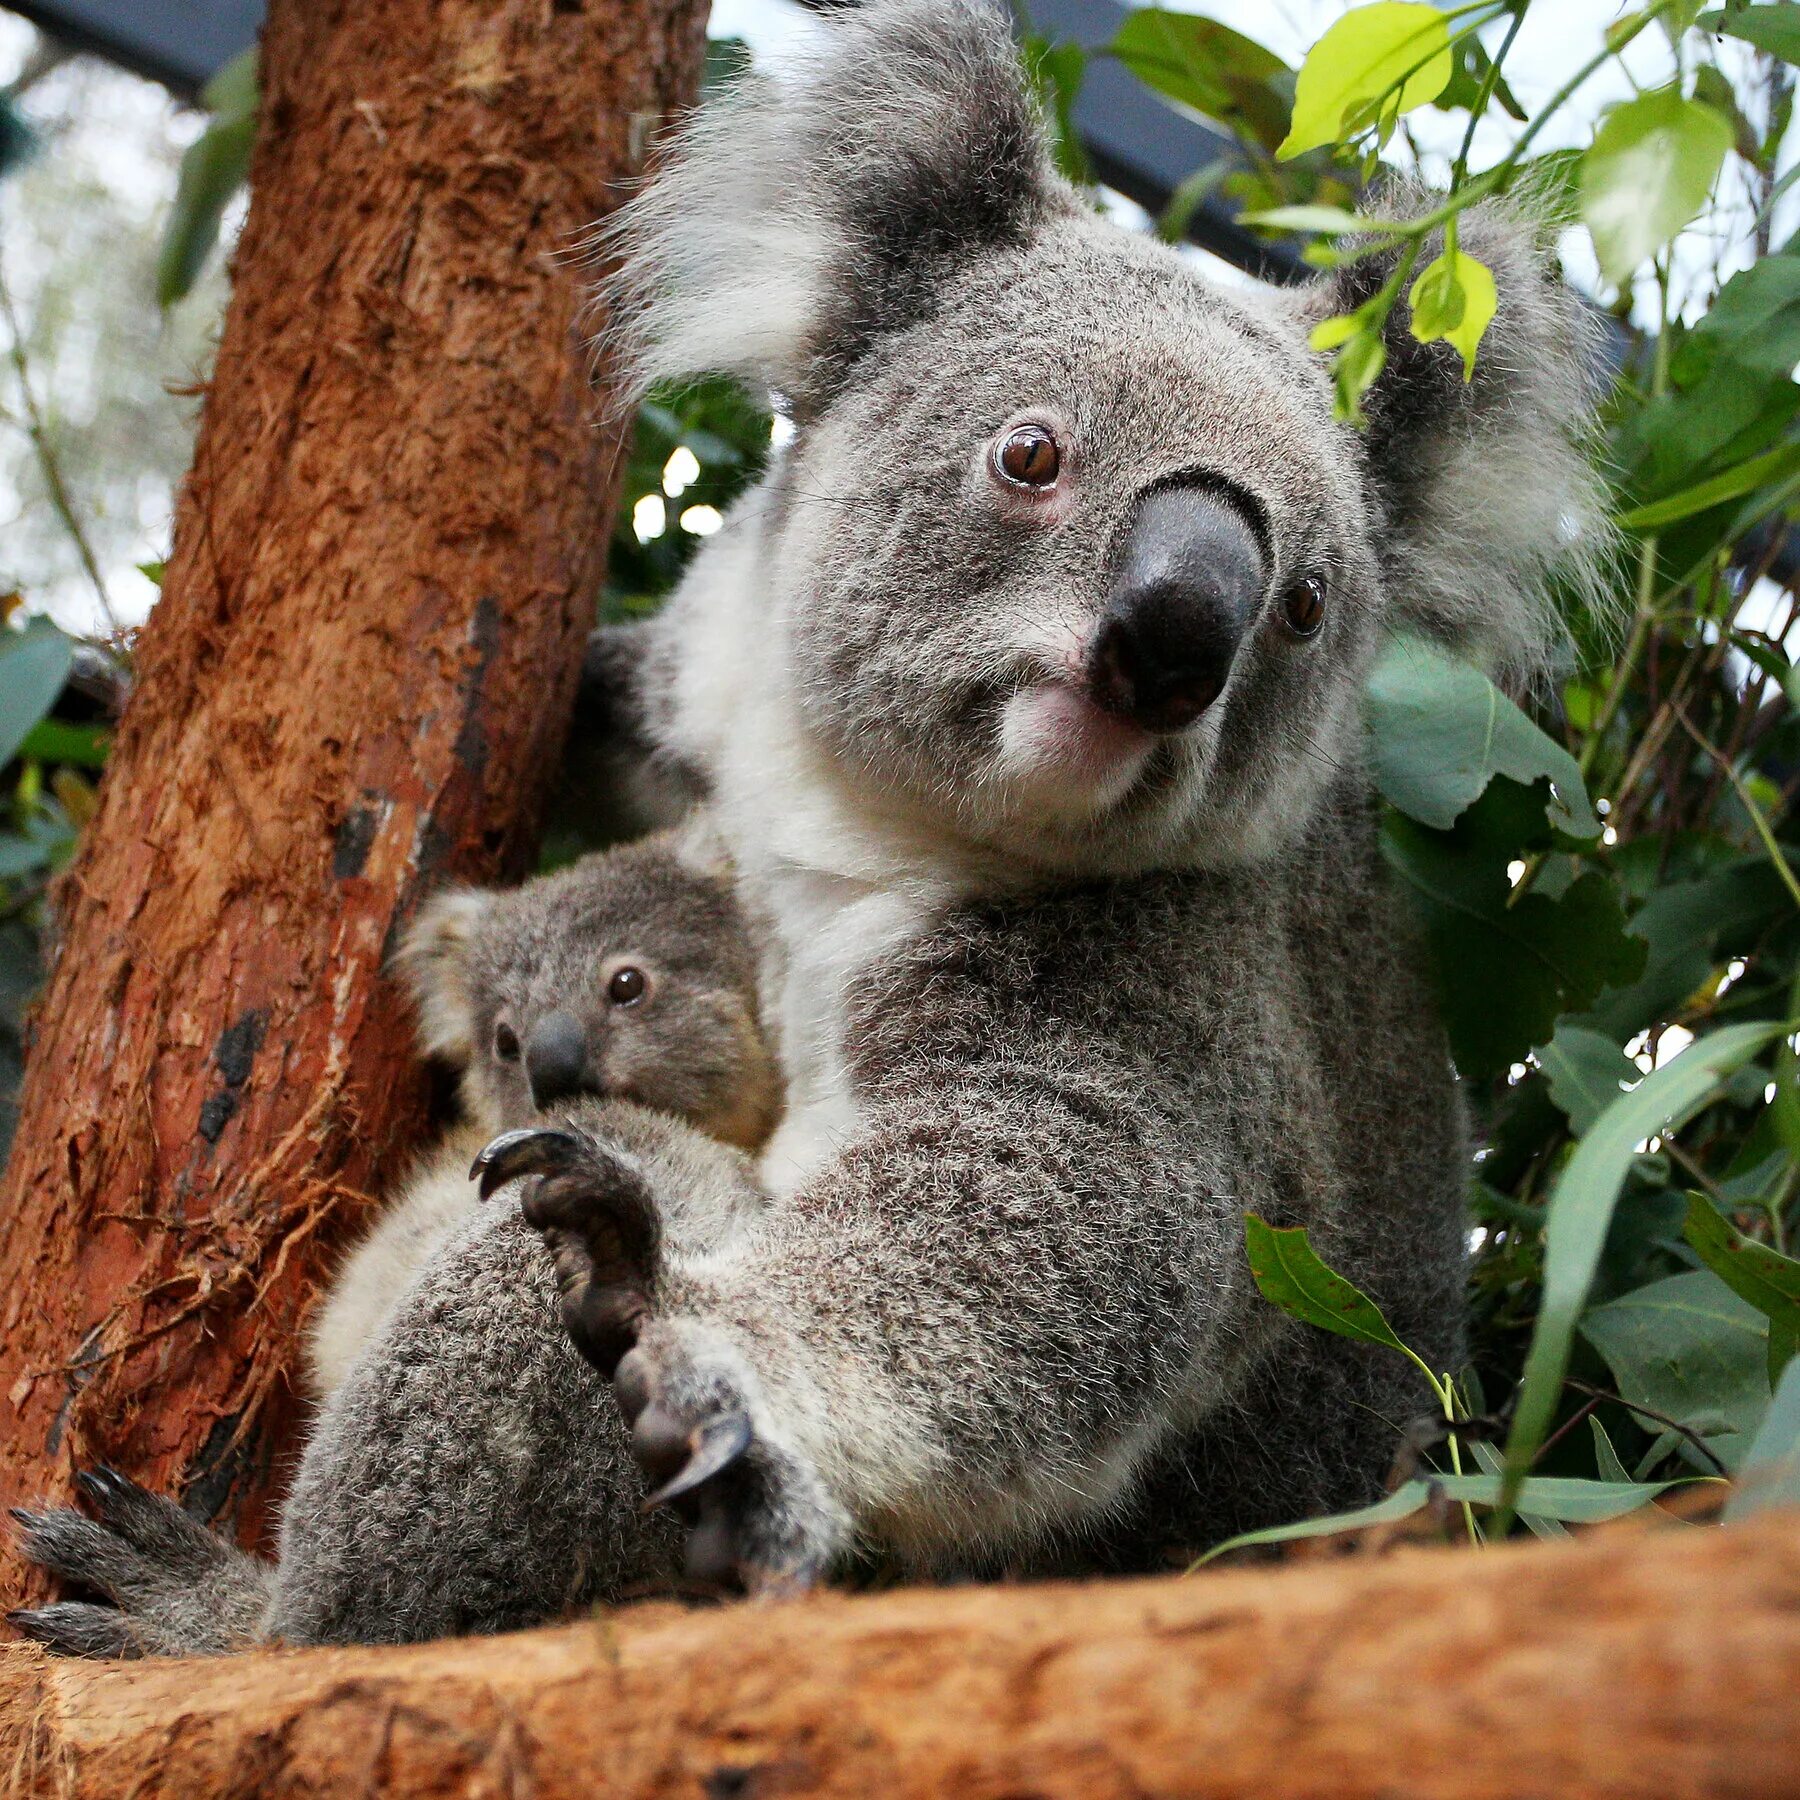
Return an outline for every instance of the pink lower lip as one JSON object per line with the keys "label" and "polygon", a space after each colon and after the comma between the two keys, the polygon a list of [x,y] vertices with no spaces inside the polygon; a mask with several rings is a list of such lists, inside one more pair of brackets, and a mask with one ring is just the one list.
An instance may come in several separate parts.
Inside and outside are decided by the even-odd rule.
{"label": "pink lower lip", "polygon": [[1049,682],[1028,690],[1015,703],[1024,706],[1030,741],[1038,761],[1074,771],[1107,774],[1123,762],[1145,755],[1155,741],[1153,735],[1130,721],[1097,706],[1079,689],[1061,682]]}

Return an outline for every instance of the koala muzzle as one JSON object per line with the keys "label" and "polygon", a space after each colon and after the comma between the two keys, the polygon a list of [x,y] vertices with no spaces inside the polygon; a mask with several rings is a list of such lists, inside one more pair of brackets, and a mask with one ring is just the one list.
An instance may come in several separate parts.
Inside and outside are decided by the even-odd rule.
{"label": "koala muzzle", "polygon": [[1242,511],[1218,493],[1190,485],[1154,490],[1140,502],[1129,527],[1105,609],[1092,644],[1086,677],[1094,703],[1157,734],[1176,733],[1194,722],[1223,690],[1241,639],[1259,611],[1266,585],[1260,542]]}
{"label": "koala muzzle", "polygon": [[546,1014],[531,1027],[524,1046],[524,1062],[534,1105],[541,1109],[555,1101],[578,1094],[588,1087],[586,1033],[579,1019],[567,1012],[558,1010]]}

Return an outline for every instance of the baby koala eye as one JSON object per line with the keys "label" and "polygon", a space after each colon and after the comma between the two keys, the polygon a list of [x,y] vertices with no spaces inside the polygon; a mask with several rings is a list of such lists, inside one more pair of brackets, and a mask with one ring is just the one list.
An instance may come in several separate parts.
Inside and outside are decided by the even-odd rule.
{"label": "baby koala eye", "polygon": [[512,1027],[504,1023],[496,1025],[494,1036],[494,1053],[499,1060],[510,1063],[518,1060],[521,1053],[520,1040]]}
{"label": "baby koala eye", "polygon": [[1325,582],[1317,576],[1307,576],[1286,591],[1282,599],[1282,617],[1287,629],[1297,638],[1309,638],[1317,633],[1325,617],[1327,594]]}
{"label": "baby koala eye", "polygon": [[1061,454],[1054,435],[1043,425],[1027,423],[1015,427],[998,440],[992,452],[993,467],[1000,478],[1012,486],[1042,490],[1054,484],[1060,471]]}
{"label": "baby koala eye", "polygon": [[616,970],[610,978],[607,991],[609,1001],[615,1006],[628,1006],[636,1004],[643,998],[647,988],[646,977],[640,969],[632,966],[625,966]]}

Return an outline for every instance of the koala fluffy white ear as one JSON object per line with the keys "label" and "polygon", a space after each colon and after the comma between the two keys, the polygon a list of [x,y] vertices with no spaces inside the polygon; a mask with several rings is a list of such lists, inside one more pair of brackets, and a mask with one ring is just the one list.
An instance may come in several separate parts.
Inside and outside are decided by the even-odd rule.
{"label": "koala fluffy white ear", "polygon": [[473,1059],[473,999],[469,982],[468,954],[471,943],[495,898],[490,891],[455,887],[438,893],[425,902],[404,935],[393,958],[393,972],[405,988],[416,1012],[421,1052],[463,1068]]}
{"label": "koala fluffy white ear", "polygon": [[658,377],[726,372],[782,394],[803,418],[823,404],[873,342],[928,315],[943,281],[972,255],[1023,240],[1047,209],[1074,205],[1072,193],[1054,172],[1042,121],[1024,78],[1002,9],[984,0],[886,0],[834,14],[779,78],[747,73],[697,112],[670,145],[652,182],[596,237],[597,250],[621,261],[599,295],[610,322],[602,336],[636,389]]}
{"label": "koala fluffy white ear", "polygon": [[[1603,487],[1594,462],[1595,409],[1603,371],[1597,321],[1559,278],[1543,234],[1523,212],[1492,204],[1473,209],[1460,223],[1460,247],[1494,272],[1498,309],[1480,344],[1473,379],[1465,382],[1461,356],[1448,342],[1419,343],[1403,300],[1389,316],[1386,366],[1364,400],[1370,481],[1384,517],[1376,538],[1393,599],[1406,623],[1473,657],[1500,676],[1525,685],[1553,667],[1566,643],[1565,606],[1606,612],[1606,567],[1612,544]],[[1393,272],[1396,252],[1354,264],[1301,291],[1305,324],[1361,306]],[[1421,249],[1421,270],[1442,251],[1435,237]]]}

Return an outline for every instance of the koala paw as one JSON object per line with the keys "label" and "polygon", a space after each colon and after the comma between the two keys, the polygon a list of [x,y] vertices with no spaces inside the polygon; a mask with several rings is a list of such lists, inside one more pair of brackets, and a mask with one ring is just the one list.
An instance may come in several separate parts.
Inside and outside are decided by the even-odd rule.
{"label": "koala paw", "polygon": [[760,1410],[731,1366],[735,1358],[688,1345],[680,1326],[656,1330],[620,1361],[614,1376],[614,1388],[631,1431],[633,1451],[652,1488],[644,1507],[672,1504],[689,1526],[685,1563],[689,1578],[706,1584],[741,1585],[753,1593],[798,1591],[818,1581],[848,1537],[847,1521],[806,1459],[781,1445],[751,1422]]}
{"label": "koala paw", "polygon": [[660,1226],[654,1198],[638,1165],[628,1156],[575,1129],[546,1128],[508,1131],[490,1141],[476,1157],[471,1173],[484,1200],[504,1185],[527,1176],[537,1177],[520,1200],[524,1220],[543,1235],[552,1255],[565,1325],[579,1353],[610,1380],[649,1314],[660,1261]]}
{"label": "koala paw", "polygon": [[80,1473],[75,1482],[97,1518],[64,1508],[38,1513],[13,1508],[23,1556],[71,1585],[105,1595],[111,1606],[72,1600],[8,1613],[8,1620],[25,1636],[65,1654],[98,1658],[218,1652],[251,1635],[269,1594],[270,1571],[207,1530],[171,1500],[150,1493],[114,1470],[100,1469]]}

